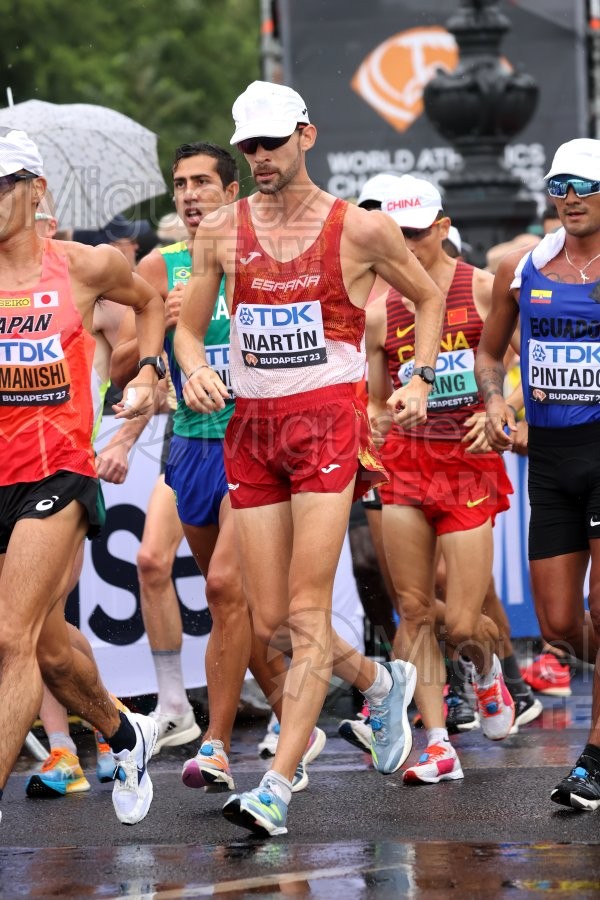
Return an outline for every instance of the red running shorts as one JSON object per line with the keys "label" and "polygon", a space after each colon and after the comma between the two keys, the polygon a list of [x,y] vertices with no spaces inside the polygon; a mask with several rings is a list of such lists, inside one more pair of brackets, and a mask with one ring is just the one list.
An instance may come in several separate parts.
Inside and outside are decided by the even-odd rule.
{"label": "red running shorts", "polygon": [[468,454],[463,444],[453,441],[419,439],[406,432],[389,434],[380,452],[383,463],[389,474],[389,482],[378,488],[383,505],[418,506],[437,535],[476,528],[491,518],[493,523],[497,514],[509,508],[508,495],[514,492],[501,458],[497,453]]}
{"label": "red running shorts", "polygon": [[288,501],[292,494],[303,492],[322,493],[341,493],[355,477],[354,500],[388,477],[373,443],[366,409],[349,384],[340,384],[285,397],[256,400],[237,398],[235,412],[228,425],[223,446],[230,501],[233,508],[250,508]]}

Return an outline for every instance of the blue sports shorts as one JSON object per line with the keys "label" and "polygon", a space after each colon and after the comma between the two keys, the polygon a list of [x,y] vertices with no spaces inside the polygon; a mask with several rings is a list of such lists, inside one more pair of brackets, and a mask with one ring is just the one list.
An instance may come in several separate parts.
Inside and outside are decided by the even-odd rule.
{"label": "blue sports shorts", "polygon": [[186,438],[175,434],[172,437],[165,472],[165,482],[174,490],[179,517],[183,524],[200,527],[219,523],[219,513],[223,497],[228,493],[228,489],[223,460],[223,441],[218,439]]}

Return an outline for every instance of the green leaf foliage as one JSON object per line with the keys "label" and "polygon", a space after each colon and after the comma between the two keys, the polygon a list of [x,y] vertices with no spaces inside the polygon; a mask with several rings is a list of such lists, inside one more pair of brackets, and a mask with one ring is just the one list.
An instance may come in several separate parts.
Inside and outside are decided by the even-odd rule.
{"label": "green leaf foliage", "polygon": [[[15,103],[34,98],[59,103],[90,103],[109,106],[135,119],[159,135],[159,154],[164,174],[169,184],[173,150],[180,143],[207,139],[228,146],[232,130],[231,107],[237,95],[253,80],[260,77],[260,25],[259,0],[124,0],[87,3],[75,0],[0,0],[0,106],[6,105],[6,88],[11,87]],[[163,198],[154,212],[159,215],[171,208],[168,198]]]}

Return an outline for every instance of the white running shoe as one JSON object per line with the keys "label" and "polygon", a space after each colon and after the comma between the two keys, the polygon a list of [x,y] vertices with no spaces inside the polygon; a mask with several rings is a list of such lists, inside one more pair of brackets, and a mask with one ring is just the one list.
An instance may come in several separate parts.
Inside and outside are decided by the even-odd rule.
{"label": "white running shoe", "polygon": [[124,824],[135,824],[143,819],[147,815],[153,796],[153,786],[147,770],[147,765],[153,753],[158,736],[158,727],[155,721],[150,717],[129,712],[125,714],[135,730],[137,738],[133,751],[125,750],[113,754],[116,767],[112,798],[117,818]]}
{"label": "white running shoe", "polygon": [[263,739],[258,745],[258,753],[261,758],[267,758],[274,757],[277,749],[280,727],[277,717],[273,713],[270,718],[266,734]]}
{"label": "white running shoe", "polygon": [[307,787],[309,782],[307,766],[317,758],[324,748],[326,743],[326,735],[320,728],[315,727],[312,732],[303,755],[298,765],[292,781],[292,793],[296,793],[303,790]]}
{"label": "white running shoe", "polygon": [[159,705],[148,715],[158,726],[158,735],[154,755],[158,754],[163,747],[182,745],[197,740],[200,736],[200,729],[196,721],[192,706],[184,713],[179,715],[175,714],[162,713]]}
{"label": "white running shoe", "polygon": [[402,781],[406,784],[417,784],[421,783],[432,784],[447,780],[458,780],[464,777],[460,762],[454,749],[448,741],[439,741],[426,748],[415,765],[405,770]]}

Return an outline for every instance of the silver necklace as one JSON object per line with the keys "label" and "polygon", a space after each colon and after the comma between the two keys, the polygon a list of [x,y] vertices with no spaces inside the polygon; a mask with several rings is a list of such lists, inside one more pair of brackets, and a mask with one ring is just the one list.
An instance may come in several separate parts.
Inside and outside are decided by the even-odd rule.
{"label": "silver necklace", "polygon": [[569,256],[565,245],[564,247],[564,251],[566,259],[569,264],[573,268],[579,272],[581,278],[583,283],[590,281],[589,277],[585,273],[586,269],[597,259],[600,258],[600,252],[586,263],[586,264],[582,269],[573,263]]}

